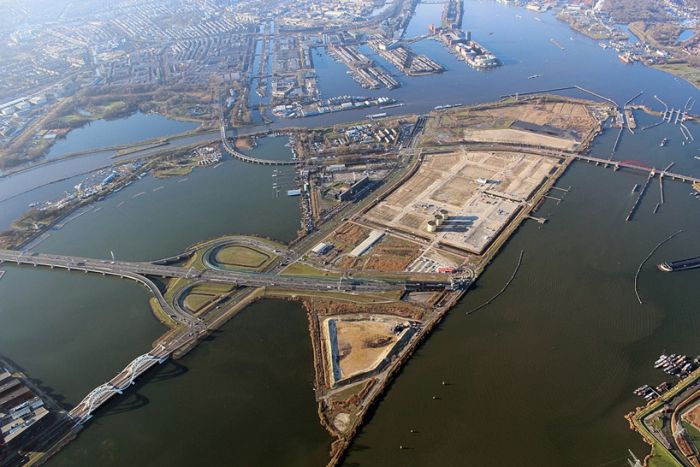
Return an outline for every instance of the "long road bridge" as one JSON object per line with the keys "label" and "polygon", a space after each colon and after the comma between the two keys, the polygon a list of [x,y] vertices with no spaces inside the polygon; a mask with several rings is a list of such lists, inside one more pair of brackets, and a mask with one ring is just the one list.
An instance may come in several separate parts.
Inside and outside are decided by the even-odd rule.
{"label": "long road bridge", "polygon": [[148,276],[191,279],[197,282],[214,282],[253,287],[271,286],[302,290],[320,291],[333,290],[366,292],[396,290],[450,289],[453,285],[450,281],[440,282],[382,281],[358,278],[346,278],[338,281],[311,277],[280,276],[275,274],[251,273],[214,269],[200,270],[162,264],[180,257],[168,258],[154,263],[115,261],[58,255],[30,253],[12,250],[0,250],[0,262],[56,268],[129,278],[143,284],[153,292],[162,308],[181,325],[146,354],[137,357],[113,378],[94,389],[69,412],[69,417],[79,426],[90,419],[95,411],[115,395],[120,394],[135,382],[138,377],[152,367],[167,360],[176,350],[193,343],[209,329],[201,319],[194,317],[181,307],[169,305],[158,288]]}
{"label": "long road bridge", "polygon": [[347,278],[339,281],[325,278],[298,276],[286,276],[273,274],[244,272],[216,269],[207,269],[203,271],[188,268],[143,262],[114,261],[58,255],[31,253],[13,250],[0,250],[0,263],[5,262],[94,273],[133,279],[152,277],[171,278],[180,278],[215,283],[224,283],[239,286],[264,287],[276,287],[309,291],[338,290],[342,291],[373,292],[397,290],[424,290],[447,289],[452,287],[450,280],[418,282],[398,280],[394,281],[359,278]]}
{"label": "long road bridge", "polygon": [[653,176],[659,175],[664,178],[692,184],[695,183],[700,183],[700,178],[678,173],[671,172],[667,169],[657,169],[639,161],[625,160],[617,160],[610,158],[600,157],[593,155],[589,155],[568,151],[564,151],[546,147],[513,143],[492,143],[475,142],[463,144],[471,150],[520,152],[552,157],[563,159],[572,159],[591,163],[616,170],[623,168],[643,172]]}

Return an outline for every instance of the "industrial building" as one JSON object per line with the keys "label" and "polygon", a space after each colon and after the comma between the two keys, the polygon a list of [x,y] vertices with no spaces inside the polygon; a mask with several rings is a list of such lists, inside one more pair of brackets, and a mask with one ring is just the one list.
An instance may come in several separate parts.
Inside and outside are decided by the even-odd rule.
{"label": "industrial building", "polygon": [[340,193],[338,197],[340,201],[348,201],[361,198],[370,189],[373,184],[368,176],[364,176],[358,181],[351,185],[347,191]]}
{"label": "industrial building", "polygon": [[9,371],[4,368],[0,368],[0,446],[9,445],[19,438],[24,432],[48,415],[49,411],[45,408],[43,400],[34,393],[23,381],[11,375]]}
{"label": "industrial building", "polygon": [[324,242],[320,242],[322,243],[317,244],[312,250],[313,253],[318,256],[321,256],[325,254],[333,248],[334,246],[333,244]]}

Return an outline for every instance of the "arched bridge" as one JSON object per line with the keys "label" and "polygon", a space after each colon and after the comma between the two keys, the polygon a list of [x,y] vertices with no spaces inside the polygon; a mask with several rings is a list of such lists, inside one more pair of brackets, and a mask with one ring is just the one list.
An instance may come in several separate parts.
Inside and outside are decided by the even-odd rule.
{"label": "arched bridge", "polygon": [[169,357],[170,351],[161,345],[157,348],[132,360],[122,371],[109,381],[92,390],[83,400],[70,411],[68,415],[72,419],[78,424],[82,424],[91,418],[96,409],[105,403],[116,394],[120,394],[131,385],[135,383],[136,378],[155,365],[162,363]]}
{"label": "arched bridge", "polygon": [[230,154],[233,157],[248,163],[263,165],[277,166],[288,165],[296,165],[302,162],[295,160],[275,160],[261,159],[249,156],[239,152],[231,145],[226,135],[226,129],[224,124],[221,124],[220,128],[222,144],[226,152]]}

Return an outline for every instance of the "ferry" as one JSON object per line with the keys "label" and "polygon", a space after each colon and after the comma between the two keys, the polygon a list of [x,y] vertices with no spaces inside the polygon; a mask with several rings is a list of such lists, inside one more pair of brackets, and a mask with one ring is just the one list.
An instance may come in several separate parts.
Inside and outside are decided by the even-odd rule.
{"label": "ferry", "polygon": [[663,138],[659,146],[661,147],[665,147],[668,143],[669,142],[668,138]]}

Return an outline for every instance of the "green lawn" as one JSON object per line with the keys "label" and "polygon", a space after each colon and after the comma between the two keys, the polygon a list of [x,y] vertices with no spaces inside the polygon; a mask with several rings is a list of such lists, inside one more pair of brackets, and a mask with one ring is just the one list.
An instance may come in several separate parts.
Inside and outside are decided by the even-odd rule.
{"label": "green lawn", "polygon": [[323,277],[336,278],[341,277],[339,273],[325,271],[312,266],[305,263],[298,263],[298,262],[290,265],[283,270],[280,274],[287,275],[297,275],[304,276]]}
{"label": "green lawn", "polygon": [[260,269],[271,260],[270,255],[256,249],[246,246],[234,245],[219,249],[216,253],[215,257],[215,261],[224,265],[254,269]]}
{"label": "green lawn", "polygon": [[679,64],[669,64],[657,65],[656,68],[680,77],[686,80],[700,89],[700,67],[695,67],[686,63],[681,63]]}
{"label": "green lawn", "polygon": [[215,296],[211,295],[198,294],[194,293],[189,293],[184,300],[183,304],[186,308],[192,312],[196,313],[209,304],[215,299]]}

